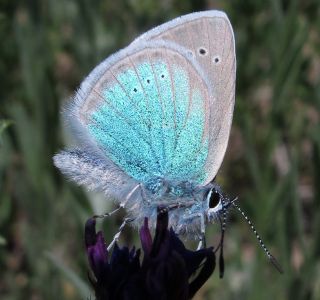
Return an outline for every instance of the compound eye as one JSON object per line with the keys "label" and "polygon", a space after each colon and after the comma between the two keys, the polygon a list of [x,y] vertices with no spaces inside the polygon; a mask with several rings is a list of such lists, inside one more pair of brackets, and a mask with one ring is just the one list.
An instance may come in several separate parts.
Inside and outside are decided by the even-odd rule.
{"label": "compound eye", "polygon": [[211,193],[209,201],[209,208],[215,208],[220,202],[220,194],[216,191],[211,191]]}

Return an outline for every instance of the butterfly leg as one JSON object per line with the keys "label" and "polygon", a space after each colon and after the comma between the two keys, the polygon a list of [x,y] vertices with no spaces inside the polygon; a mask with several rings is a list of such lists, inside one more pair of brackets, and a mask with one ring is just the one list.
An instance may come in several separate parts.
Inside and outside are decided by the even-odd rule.
{"label": "butterfly leg", "polygon": [[142,190],[141,183],[139,183],[129,192],[124,201],[120,203],[119,207],[118,207],[114,210],[110,212],[105,213],[101,215],[95,215],[92,217],[97,218],[102,218],[109,217],[118,211],[122,208],[124,208],[127,203],[138,188],[141,188]]}
{"label": "butterfly leg", "polygon": [[133,195],[139,188],[142,189],[142,187],[141,183],[138,183],[128,194],[125,199],[125,201],[121,203],[121,206],[124,207]]}
{"label": "butterfly leg", "polygon": [[199,250],[205,248],[206,248],[206,241],[205,234],[201,234],[200,240],[198,244],[197,250]]}
{"label": "butterfly leg", "polygon": [[120,209],[125,207],[125,205],[132,195],[134,191],[139,187],[137,185],[127,196],[124,202],[121,203],[117,208],[110,212],[105,213],[100,215],[94,215],[93,218],[103,218],[112,216],[114,214],[120,210]]}
{"label": "butterfly leg", "polygon": [[201,212],[200,214],[199,212],[198,217],[200,217],[201,227],[201,233],[200,240],[198,245],[197,250],[204,248],[206,248],[206,244],[205,231],[205,223],[204,216]]}
{"label": "butterfly leg", "polygon": [[202,213],[194,213],[184,218],[184,221],[193,220],[197,218],[201,219],[200,220],[200,240],[197,249],[198,250],[206,247],[205,230],[205,221],[204,214]]}
{"label": "butterfly leg", "polygon": [[114,210],[110,212],[105,213],[100,215],[94,215],[93,218],[102,218],[109,217],[116,213],[118,211],[124,206],[121,205]]}
{"label": "butterfly leg", "polygon": [[135,220],[133,219],[135,218],[125,218],[123,222],[119,228],[119,231],[114,235],[113,239],[107,248],[108,251],[112,250],[111,249],[117,241],[118,241],[121,234],[125,226],[129,223]]}
{"label": "butterfly leg", "polygon": [[195,202],[193,201],[189,201],[191,202],[182,202],[163,204],[160,207],[161,210],[164,210],[171,211],[176,209],[185,208],[191,207]]}

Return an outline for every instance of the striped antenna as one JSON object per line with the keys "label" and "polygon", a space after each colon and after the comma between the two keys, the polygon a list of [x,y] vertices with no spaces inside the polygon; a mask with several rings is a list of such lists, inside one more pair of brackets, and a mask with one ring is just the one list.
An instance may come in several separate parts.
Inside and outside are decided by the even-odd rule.
{"label": "striped antenna", "polygon": [[228,209],[227,211],[228,206],[229,205],[225,204],[225,201],[223,197],[221,198],[222,204],[222,214],[223,214],[222,219],[221,221],[221,217],[218,214],[218,218],[220,223],[221,230],[221,234],[220,241],[218,246],[215,250],[215,254],[220,248],[219,263],[219,273],[220,273],[219,277],[222,278],[223,278],[224,274],[224,259],[223,255],[224,239],[225,232],[226,228],[227,219],[227,215]]}
{"label": "striped antenna", "polygon": [[221,226],[221,239],[220,243],[221,245],[219,261],[220,274],[220,278],[223,278],[224,272],[224,262],[223,251],[224,237],[226,228],[227,216],[227,208],[226,208],[224,199],[222,196],[222,204],[223,210],[222,208],[223,214],[223,215]]}
{"label": "striped antenna", "polygon": [[280,265],[275,258],[269,251],[263,242],[260,236],[256,230],[253,224],[242,210],[235,202],[238,198],[235,198],[229,203],[238,210],[246,221],[252,230],[256,237],[262,249],[263,249],[269,260],[273,265],[279,272],[279,273],[283,274],[283,270]]}

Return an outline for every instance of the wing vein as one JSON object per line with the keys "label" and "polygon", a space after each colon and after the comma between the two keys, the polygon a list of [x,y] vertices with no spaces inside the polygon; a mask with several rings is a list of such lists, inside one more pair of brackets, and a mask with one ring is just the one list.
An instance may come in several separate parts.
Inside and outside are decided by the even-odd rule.
{"label": "wing vein", "polygon": [[[148,106],[150,105],[149,96],[146,92],[144,88],[139,75],[137,69],[135,65],[132,61],[132,60],[128,55],[127,57],[131,64],[138,79],[146,101],[146,105]],[[158,166],[159,168],[160,166],[158,159],[156,157],[156,152],[151,141],[150,146],[151,150],[154,158],[154,160]],[[150,141],[152,140],[151,130],[150,125],[149,127],[147,123],[146,125],[147,125]],[[151,123],[151,121],[149,117],[149,122]],[[149,114],[147,115],[149,116]]]}
{"label": "wing vein", "polygon": [[162,111],[162,128],[161,132],[162,142],[162,162],[161,165],[163,169],[164,167],[162,164],[165,160],[165,156],[164,141],[163,129],[164,113],[163,108],[162,99],[160,95],[158,80],[158,79],[155,73],[154,68],[153,62],[151,60],[150,55],[148,55],[148,59],[151,66],[151,71],[152,69],[153,76],[155,80],[156,86],[157,87],[158,99],[157,99],[160,103]]}
{"label": "wing vein", "polygon": [[137,133],[137,134],[146,144],[150,146],[150,145],[146,139],[142,136],[140,132],[136,130],[132,124],[121,112],[117,110],[115,106],[102,96],[96,89],[97,88],[93,88],[92,91],[110,107],[111,107],[118,116],[126,123],[127,123],[130,128]]}

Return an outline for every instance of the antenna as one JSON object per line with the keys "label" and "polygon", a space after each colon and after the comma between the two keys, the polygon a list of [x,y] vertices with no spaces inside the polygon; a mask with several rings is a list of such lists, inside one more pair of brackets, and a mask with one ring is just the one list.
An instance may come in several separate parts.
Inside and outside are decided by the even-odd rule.
{"label": "antenna", "polygon": [[221,232],[221,236],[219,244],[215,251],[215,254],[220,248],[219,263],[219,273],[220,273],[219,277],[222,278],[223,278],[224,274],[224,265],[223,248],[225,231],[226,227],[227,213],[227,207],[225,204],[224,198],[221,198],[222,204],[223,217],[221,221],[221,219],[219,215],[218,216],[220,222]]}
{"label": "antenna", "polygon": [[280,265],[275,258],[269,251],[263,242],[260,236],[256,230],[253,224],[242,210],[242,209],[234,202],[238,200],[237,196],[236,198],[232,200],[229,204],[230,205],[234,206],[241,214],[248,224],[252,230],[256,237],[262,249],[263,249],[269,260],[273,265],[279,272],[279,273],[283,274],[283,271]]}

